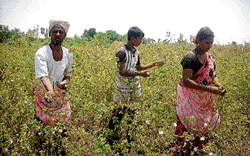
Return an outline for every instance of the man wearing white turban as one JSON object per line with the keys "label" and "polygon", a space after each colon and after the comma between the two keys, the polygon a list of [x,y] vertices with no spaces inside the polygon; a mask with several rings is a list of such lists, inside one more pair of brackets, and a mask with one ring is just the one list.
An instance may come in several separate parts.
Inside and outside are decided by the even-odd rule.
{"label": "man wearing white turban", "polygon": [[59,26],[63,27],[64,31],[65,29],[66,34],[67,34],[69,27],[70,26],[68,22],[60,20],[51,20],[49,23],[49,34],[51,32],[52,28],[56,25],[61,25]]}
{"label": "man wearing white turban", "polygon": [[[51,43],[41,48],[36,52],[35,57],[35,71],[36,77],[39,81],[39,86],[36,88],[34,93],[36,98],[35,101],[35,108],[37,119],[41,121],[47,125],[57,125],[59,121],[64,123],[69,124],[69,118],[71,113],[70,109],[69,98],[67,91],[66,93],[67,85],[70,81],[72,69],[71,66],[73,62],[73,54],[69,52],[69,50],[62,46],[62,44],[65,38],[69,28],[69,23],[64,21],[59,21],[51,20],[49,23],[49,35],[51,38]],[[43,110],[48,108],[49,112]]]}

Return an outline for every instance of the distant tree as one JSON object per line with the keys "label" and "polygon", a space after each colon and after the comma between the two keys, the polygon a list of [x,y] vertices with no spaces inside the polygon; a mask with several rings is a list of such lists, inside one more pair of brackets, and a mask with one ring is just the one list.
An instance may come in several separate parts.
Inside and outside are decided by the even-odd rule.
{"label": "distant tree", "polygon": [[43,36],[45,36],[45,38],[48,38],[48,34],[46,33],[46,29],[42,27],[41,26],[40,31]]}
{"label": "distant tree", "polygon": [[166,37],[168,37],[164,40],[162,41],[167,44],[173,41],[172,40],[171,34],[168,30],[166,33]]}
{"label": "distant tree", "polygon": [[158,44],[162,43],[161,39],[159,37],[158,40],[157,44],[158,42]]}
{"label": "distant tree", "polygon": [[8,26],[2,25],[0,25],[0,43],[1,43],[8,39],[8,37],[9,39],[11,35],[10,35]]}
{"label": "distant tree", "polygon": [[186,43],[187,42],[186,38],[184,41],[184,36],[181,32],[180,35],[178,39],[177,40],[178,43]]}
{"label": "distant tree", "polygon": [[250,42],[245,42],[245,44],[244,42],[245,46],[250,46]]}
{"label": "distant tree", "polygon": [[107,30],[105,33],[101,32],[96,33],[94,36],[94,38],[100,42],[105,43],[113,43],[115,41],[122,41],[124,40],[124,36],[120,35],[121,34],[116,33],[116,31],[111,30]]}
{"label": "distant tree", "polygon": [[21,30],[17,28],[14,28],[13,31],[19,34],[21,34]]}
{"label": "distant tree", "polygon": [[117,32],[112,30],[108,30],[106,31],[107,39],[108,39],[112,42],[117,41],[121,41],[122,37],[122,36],[117,33],[115,33]]}
{"label": "distant tree", "polygon": [[79,37],[75,34],[73,38],[73,41],[76,43],[80,43],[81,39],[80,37]]}
{"label": "distant tree", "polygon": [[193,35],[190,35],[190,43],[193,43],[194,37]]}
{"label": "distant tree", "polygon": [[143,38],[142,43],[143,44],[148,44],[152,45],[156,43],[156,41],[154,39],[150,38]]}
{"label": "distant tree", "polygon": [[91,38],[93,38],[96,33],[96,28],[90,28],[89,30],[85,29],[83,34],[82,34],[81,38],[87,38],[90,42]]}
{"label": "distant tree", "polygon": [[39,29],[40,31],[39,26],[38,24],[36,29],[35,27],[36,31],[36,37],[39,37]]}
{"label": "distant tree", "polygon": [[14,30],[9,30],[8,26],[0,25],[0,43],[2,43],[8,40],[9,39],[15,40],[21,37],[21,33],[22,33],[20,29],[16,28],[12,29]]}
{"label": "distant tree", "polygon": [[237,42],[236,41],[232,41],[231,45],[236,46],[237,46]]}
{"label": "distant tree", "polygon": [[99,32],[95,34],[94,38],[98,40],[99,42],[103,43],[107,43],[108,42],[107,37],[107,35],[106,34],[102,32]]}
{"label": "distant tree", "polygon": [[39,33],[39,28],[38,30],[39,27],[38,25],[37,29],[35,26],[33,29],[34,30],[28,29],[28,32],[26,34],[31,37],[36,38],[37,38]]}

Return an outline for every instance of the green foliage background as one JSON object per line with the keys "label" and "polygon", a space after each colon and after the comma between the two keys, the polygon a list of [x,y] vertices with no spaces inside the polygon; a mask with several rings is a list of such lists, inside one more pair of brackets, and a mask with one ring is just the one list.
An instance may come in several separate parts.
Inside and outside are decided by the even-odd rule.
{"label": "green foliage background", "polygon": [[[176,88],[181,78],[182,72],[180,62],[183,56],[194,47],[193,45],[185,43],[167,44],[143,44],[138,47],[141,56],[141,60],[143,64],[158,60],[166,59],[166,64],[162,67],[152,69],[152,75],[148,78],[141,78],[143,96],[141,102],[135,104],[137,114],[131,126],[135,141],[129,143],[124,139],[125,131],[128,125],[126,124],[127,116],[123,121],[120,127],[122,139],[113,147],[106,143],[108,136],[112,134],[107,127],[114,105],[112,102],[114,87],[114,79],[117,71],[115,57],[115,52],[125,43],[116,41],[112,42],[106,39],[99,33],[100,38],[94,37],[89,41],[83,40],[78,38],[68,39],[64,42],[64,46],[70,49],[74,54],[73,77],[69,85],[68,91],[71,97],[72,114],[71,119],[71,125],[67,128],[71,137],[61,138],[65,150],[71,155],[113,155],[119,153],[134,155],[140,154],[155,155],[171,155],[171,149],[169,146],[174,137],[175,128],[173,124],[177,121],[175,109],[176,95]],[[31,155],[37,152],[36,144],[38,139],[36,133],[40,131],[44,131],[45,141],[41,154],[55,154],[49,150],[59,143],[52,137],[57,135],[56,131],[54,127],[46,126],[34,120],[34,110],[33,91],[38,83],[35,77],[34,60],[35,52],[44,45],[49,42],[48,38],[43,40],[29,37],[23,36],[13,39],[9,39],[0,44],[0,112],[1,116],[0,121],[0,153],[10,155]],[[219,46],[217,45],[212,47],[211,52],[215,57],[217,61],[217,74],[220,81],[227,90],[226,97],[221,97],[215,96],[215,100],[214,105],[220,112],[222,120],[221,124],[209,138],[209,142],[205,148],[205,152],[211,152],[215,155],[250,155],[249,148],[250,122],[249,118],[250,92],[250,48],[241,46]],[[159,133],[161,130],[163,134]]]}

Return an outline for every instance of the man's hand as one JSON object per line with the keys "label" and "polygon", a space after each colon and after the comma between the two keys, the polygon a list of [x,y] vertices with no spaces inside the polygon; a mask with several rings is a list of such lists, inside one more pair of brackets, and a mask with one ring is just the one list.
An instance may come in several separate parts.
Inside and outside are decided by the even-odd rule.
{"label": "man's hand", "polygon": [[44,98],[46,101],[46,102],[50,103],[53,102],[53,97],[55,93],[53,92],[55,91],[49,91],[45,93]]}
{"label": "man's hand", "polygon": [[154,61],[153,66],[162,66],[167,62],[162,60],[160,61],[155,62]]}
{"label": "man's hand", "polygon": [[147,77],[149,77],[151,73],[151,71],[147,70],[143,70],[145,71],[140,71],[140,76]]}
{"label": "man's hand", "polygon": [[58,82],[56,82],[56,85],[61,89],[66,90],[67,88],[67,81],[65,79],[64,81],[60,83]]}

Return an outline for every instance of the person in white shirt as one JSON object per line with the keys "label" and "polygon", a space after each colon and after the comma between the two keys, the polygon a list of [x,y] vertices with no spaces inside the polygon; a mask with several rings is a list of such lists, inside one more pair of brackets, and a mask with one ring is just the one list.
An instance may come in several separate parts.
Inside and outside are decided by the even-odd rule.
{"label": "person in white shirt", "polygon": [[[73,54],[69,52],[69,50],[62,46],[62,44],[65,38],[69,28],[69,23],[64,21],[59,21],[51,20],[49,27],[49,35],[51,38],[51,43],[41,48],[36,52],[35,57],[35,71],[36,77],[39,81],[39,86],[35,90],[35,96],[36,98],[35,103],[36,111],[36,115],[38,119],[48,125],[52,124],[55,125],[59,120],[64,122],[68,125],[70,114],[71,114],[70,110],[69,97],[66,91],[67,87],[71,77],[73,58]],[[46,107],[50,111],[48,112],[44,111]],[[60,100],[57,100],[59,96]],[[59,115],[61,112],[62,116]]]}

